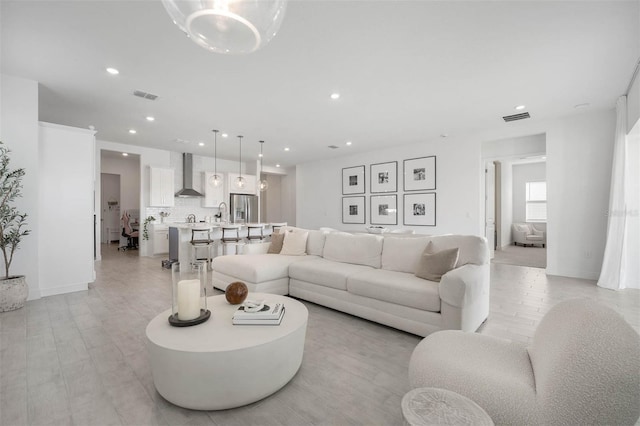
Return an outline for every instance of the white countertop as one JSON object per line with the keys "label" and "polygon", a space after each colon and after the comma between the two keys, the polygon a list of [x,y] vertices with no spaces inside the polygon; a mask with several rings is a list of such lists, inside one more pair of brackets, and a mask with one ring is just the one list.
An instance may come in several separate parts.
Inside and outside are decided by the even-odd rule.
{"label": "white countertop", "polygon": [[210,228],[208,229],[220,228],[224,226],[235,227],[239,227],[241,228],[249,226],[267,226],[267,223],[243,223],[239,224],[225,223],[216,222],[212,223],[202,222],[191,223],[177,222],[172,223],[166,223],[163,225],[180,229],[191,229],[195,228],[202,229]]}

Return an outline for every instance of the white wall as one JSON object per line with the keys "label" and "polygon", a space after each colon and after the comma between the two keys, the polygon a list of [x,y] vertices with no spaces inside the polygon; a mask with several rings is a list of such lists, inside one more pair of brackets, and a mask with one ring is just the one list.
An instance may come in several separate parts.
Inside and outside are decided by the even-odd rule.
{"label": "white wall", "polygon": [[512,166],[513,170],[513,215],[512,220],[514,223],[519,222],[526,222],[526,182],[541,182],[546,181],[546,165],[543,161],[538,163],[520,164],[515,164]]}
{"label": "white wall", "polygon": [[283,177],[280,175],[264,174],[265,177],[268,183],[268,189],[262,193],[267,195],[263,196],[264,202],[264,207],[265,216],[260,219],[264,222],[282,222],[284,221],[282,213],[282,183]]}
{"label": "white wall", "polygon": [[37,270],[34,266],[39,264],[38,246],[39,222],[40,215],[38,205],[39,188],[38,139],[39,132],[38,125],[38,83],[31,80],[0,74],[0,100],[1,106],[0,139],[11,151],[11,169],[24,168],[26,173],[22,181],[23,185],[22,196],[16,200],[15,205],[19,211],[28,214],[28,228],[32,231],[31,235],[24,238],[14,256],[10,271],[10,275],[25,275],[29,288],[29,299],[40,299],[39,278]]}
{"label": "white wall", "polygon": [[[481,152],[482,142],[546,134],[548,198],[548,251],[547,274],[594,279],[598,278],[604,249],[615,119],[614,110],[588,112],[556,120],[525,120],[461,135],[453,135],[448,138],[345,157],[302,164],[297,167],[297,194],[298,225],[307,228],[326,226],[342,229],[364,229],[364,225],[342,225],[341,220],[341,168],[364,164],[368,169],[370,164],[395,160],[399,162],[399,189],[402,188],[402,159],[431,155],[437,155],[437,227],[415,227],[419,233],[437,234],[450,232],[482,235],[484,205],[480,199],[483,183],[482,157],[492,155],[490,151]],[[403,205],[399,190],[399,206]]]}
{"label": "white wall", "polygon": [[297,188],[299,184],[297,176],[297,167],[293,168],[286,169],[286,174],[282,176],[281,181],[281,221],[287,223],[292,226],[297,226],[298,220]]}
{"label": "white wall", "polygon": [[140,196],[141,178],[139,160],[137,156],[131,155],[127,157],[116,158],[108,156],[103,156],[101,160],[101,173],[108,173],[120,176],[120,206],[121,212],[127,210],[140,208]]}
{"label": "white wall", "polygon": [[512,240],[512,235],[511,225],[513,222],[513,170],[511,161],[502,161],[501,164],[501,219],[500,226],[501,230],[500,235],[500,240],[498,246],[502,248],[509,245]]}
{"label": "white wall", "polygon": [[80,129],[40,122],[39,167],[40,188],[39,197],[39,212],[47,212],[40,215],[38,240],[39,260],[38,265],[41,296],[60,294],[88,289],[88,283],[95,281],[94,260],[94,183],[95,175],[93,158],[95,145],[94,132],[86,129]]}
{"label": "white wall", "polygon": [[[402,227],[415,229],[417,233],[430,234],[456,233],[465,234],[479,234],[478,223],[480,216],[478,209],[481,184],[478,179],[481,170],[480,155],[480,144],[476,141],[453,141],[449,139],[441,139],[436,141],[395,147],[390,149],[382,150],[302,164],[297,167],[297,218],[298,226],[309,228],[329,227],[345,230],[365,231],[366,225],[342,224],[342,168],[361,165],[365,165],[366,187],[366,224],[370,223],[370,164],[394,161],[398,161],[398,225],[389,228]],[[403,159],[436,155],[436,226],[403,226]]]}

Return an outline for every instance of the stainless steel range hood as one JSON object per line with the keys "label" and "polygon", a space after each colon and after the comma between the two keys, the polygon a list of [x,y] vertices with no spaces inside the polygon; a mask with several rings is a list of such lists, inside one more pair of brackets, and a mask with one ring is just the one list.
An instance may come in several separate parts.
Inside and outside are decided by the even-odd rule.
{"label": "stainless steel range hood", "polygon": [[175,197],[203,197],[203,194],[200,193],[193,189],[193,161],[192,154],[188,153],[183,153],[183,188],[179,191],[175,193]]}

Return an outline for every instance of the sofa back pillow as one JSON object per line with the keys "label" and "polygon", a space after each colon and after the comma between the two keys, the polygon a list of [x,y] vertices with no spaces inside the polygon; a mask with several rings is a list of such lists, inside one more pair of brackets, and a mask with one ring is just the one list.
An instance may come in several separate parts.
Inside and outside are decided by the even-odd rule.
{"label": "sofa back pillow", "polygon": [[467,264],[472,264],[481,265],[489,263],[489,253],[488,244],[486,238],[472,235],[443,235],[430,237],[435,251],[439,251],[456,248],[459,248],[459,255],[457,267]]}
{"label": "sofa back pillow", "polygon": [[357,235],[340,232],[327,233],[323,253],[323,257],[328,260],[346,263],[370,266],[376,268],[380,268],[381,264],[380,256],[381,257],[383,242],[383,237],[376,235]]}
{"label": "sofa back pillow", "polygon": [[430,240],[430,237],[422,237],[410,238],[385,236],[384,239],[381,260],[382,269],[401,272],[411,273],[415,273],[417,265],[424,250]]}
{"label": "sofa back pillow", "polygon": [[310,230],[308,236],[306,249],[306,253],[310,255],[322,256],[324,246],[327,233],[319,230]]}
{"label": "sofa back pillow", "polygon": [[280,255],[286,255],[299,256],[306,255],[306,248],[308,235],[308,231],[288,231],[284,233],[284,239],[281,252],[280,250]]}
{"label": "sofa back pillow", "polygon": [[281,252],[285,235],[284,233],[277,233],[277,232],[271,235],[271,242],[267,252],[267,254],[278,254]]}
{"label": "sofa back pillow", "polygon": [[459,255],[459,249],[455,248],[447,249],[436,252],[433,247],[433,243],[430,241],[424,250],[417,265],[415,275],[420,278],[432,281],[439,282],[441,281],[441,277],[452,269],[456,268]]}

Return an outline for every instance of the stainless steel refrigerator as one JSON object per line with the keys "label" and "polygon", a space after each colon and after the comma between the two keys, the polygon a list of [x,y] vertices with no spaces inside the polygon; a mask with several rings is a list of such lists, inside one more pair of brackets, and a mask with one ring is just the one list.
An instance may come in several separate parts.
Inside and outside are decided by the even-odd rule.
{"label": "stainless steel refrigerator", "polygon": [[234,194],[230,194],[230,201],[231,223],[259,223],[259,210],[258,197],[254,195]]}

